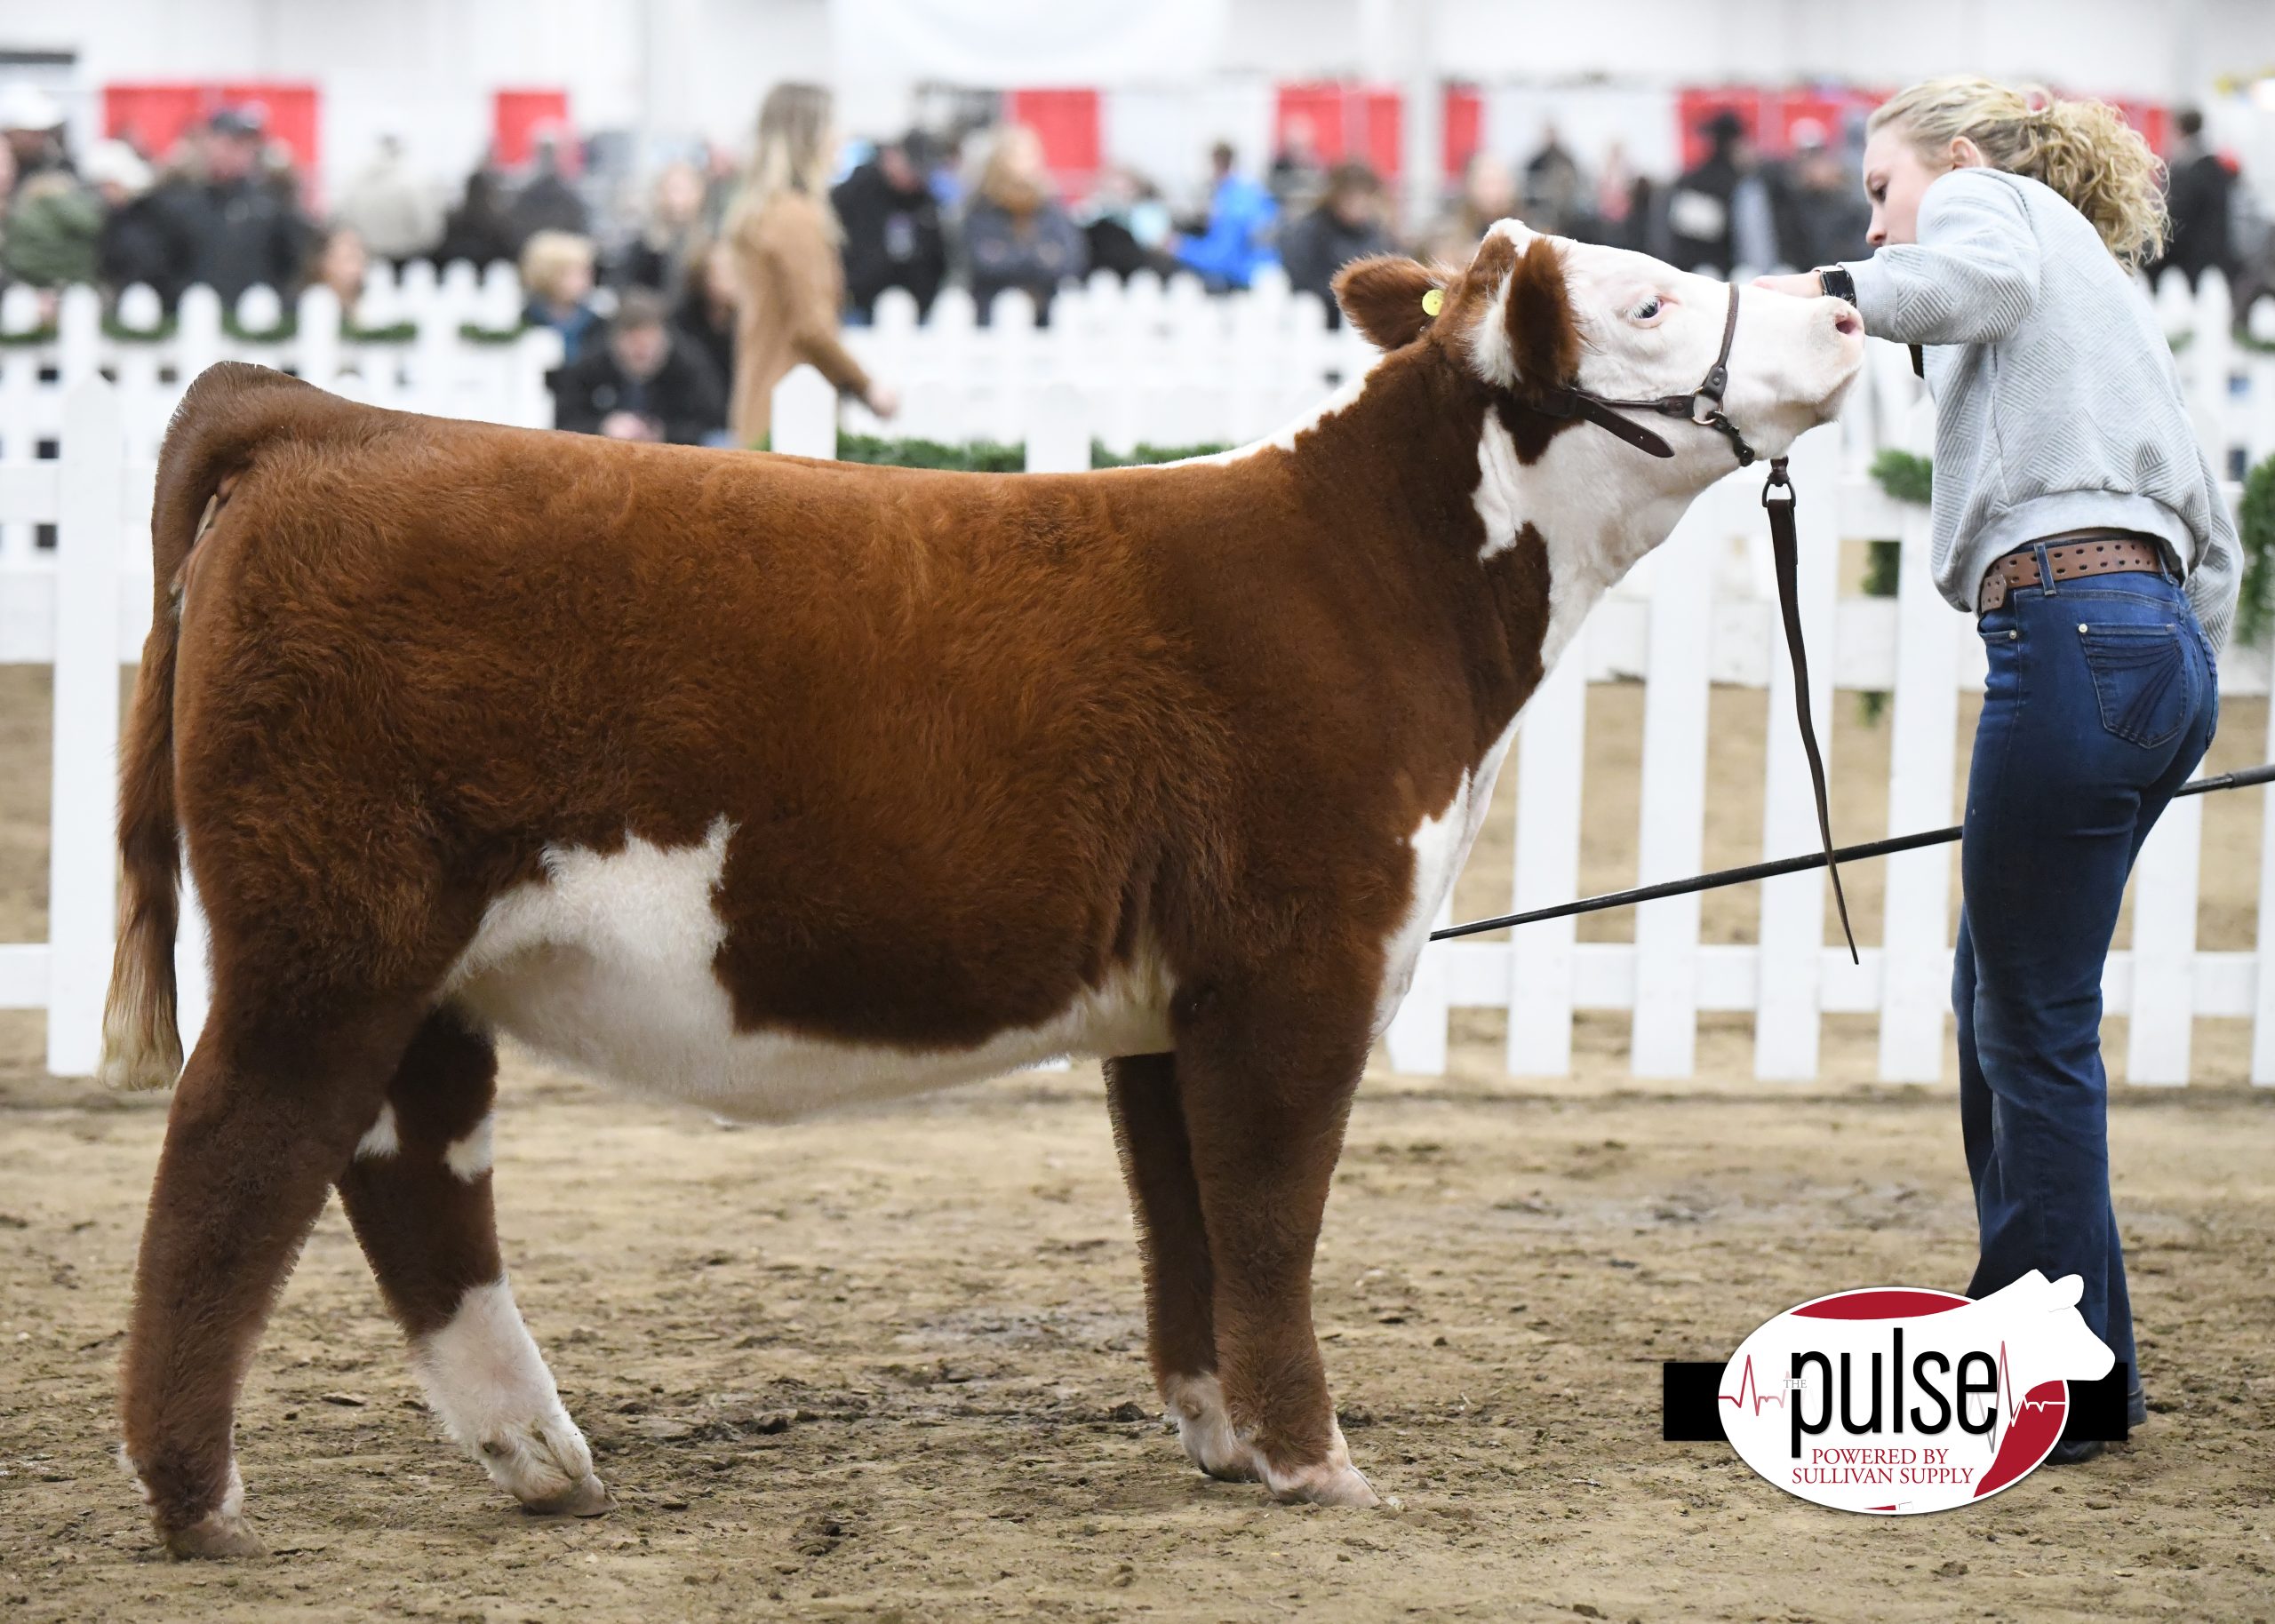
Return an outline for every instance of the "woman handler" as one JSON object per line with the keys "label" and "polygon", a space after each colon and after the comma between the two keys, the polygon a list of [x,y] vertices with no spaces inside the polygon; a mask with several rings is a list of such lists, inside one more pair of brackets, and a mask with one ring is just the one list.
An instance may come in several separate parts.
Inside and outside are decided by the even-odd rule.
{"label": "woman handler", "polygon": [[[1977,616],[1989,669],[1967,789],[1955,982],[1963,1139],[1976,1196],[1982,1249],[1968,1295],[1986,1296],[2032,1270],[2083,1278],[2080,1313],[2127,1371],[2131,1423],[2146,1421],[2119,1234],[2111,1198],[2100,1027],[2104,962],[2129,870],[2153,824],[2203,755],[2217,724],[2216,662],[2239,592],[2238,545],[2231,518],[2185,410],[2168,345],[2130,272],[2160,246],[2164,224],[2156,158],[2115,110],[2101,103],[2053,100],[1971,76],[1915,84],[1873,113],[1864,162],[1873,258],[1760,283],[1780,291],[1848,298],[1871,334],[1924,348],[1924,377],[1936,404],[1931,567],[1945,599]],[[2055,1461],[2086,1460],[2103,1448],[2096,1442],[2056,1445]]]}

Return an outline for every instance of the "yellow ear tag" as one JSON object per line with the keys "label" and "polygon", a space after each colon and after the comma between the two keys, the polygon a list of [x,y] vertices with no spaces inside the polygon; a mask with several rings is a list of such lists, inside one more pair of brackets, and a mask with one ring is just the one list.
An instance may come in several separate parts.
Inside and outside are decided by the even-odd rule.
{"label": "yellow ear tag", "polygon": [[1433,286],[1424,294],[1421,301],[1424,313],[1426,316],[1434,318],[1441,312],[1444,303],[1444,291]]}

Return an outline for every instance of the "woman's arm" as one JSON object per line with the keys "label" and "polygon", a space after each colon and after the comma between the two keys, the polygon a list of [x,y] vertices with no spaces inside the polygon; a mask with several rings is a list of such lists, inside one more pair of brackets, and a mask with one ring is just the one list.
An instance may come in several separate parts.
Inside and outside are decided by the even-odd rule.
{"label": "woman's arm", "polygon": [[2015,188],[1985,169],[1955,169],[1929,186],[1921,202],[1917,243],[1884,246],[1871,259],[1844,265],[1856,284],[1857,309],[1868,334],[1911,345],[1973,343],[1997,340],[2017,326],[2036,303],[2040,280],[2040,251],[2023,200]]}

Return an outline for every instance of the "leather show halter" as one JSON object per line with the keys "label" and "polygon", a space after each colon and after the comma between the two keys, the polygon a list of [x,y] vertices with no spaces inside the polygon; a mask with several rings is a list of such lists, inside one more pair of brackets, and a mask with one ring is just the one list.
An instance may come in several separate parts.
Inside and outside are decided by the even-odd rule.
{"label": "leather show halter", "polygon": [[[1727,436],[1741,467],[1752,465],[1759,457],[1722,408],[1739,307],[1739,288],[1731,283],[1719,354],[1700,384],[1690,393],[1642,400],[1608,399],[1561,385],[1539,393],[1525,405],[1551,418],[1585,419],[1654,458],[1671,458],[1674,452],[1662,436],[1622,413],[1638,411],[1682,418]],[[1812,779],[1824,858],[1853,961],[1860,963],[1838,870],[1830,824],[1826,776],[1812,720],[1809,684],[1797,595],[1798,541],[1794,516],[1795,493],[1788,474],[1787,458],[1770,458],[1761,501],[1769,519],[1783,625],[1792,665],[1797,718]]]}

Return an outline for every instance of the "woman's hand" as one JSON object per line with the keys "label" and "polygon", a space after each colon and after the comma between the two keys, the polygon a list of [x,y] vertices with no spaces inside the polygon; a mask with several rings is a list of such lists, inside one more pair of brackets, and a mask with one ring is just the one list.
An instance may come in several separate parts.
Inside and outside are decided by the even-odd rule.
{"label": "woman's hand", "polygon": [[1765,275],[1755,278],[1752,283],[1753,287],[1797,297],[1808,298],[1823,297],[1824,291],[1820,276],[1814,271],[1780,275]]}
{"label": "woman's hand", "polygon": [[900,405],[900,395],[891,386],[882,381],[872,380],[865,396],[865,403],[873,414],[882,419],[889,419],[896,416]]}

